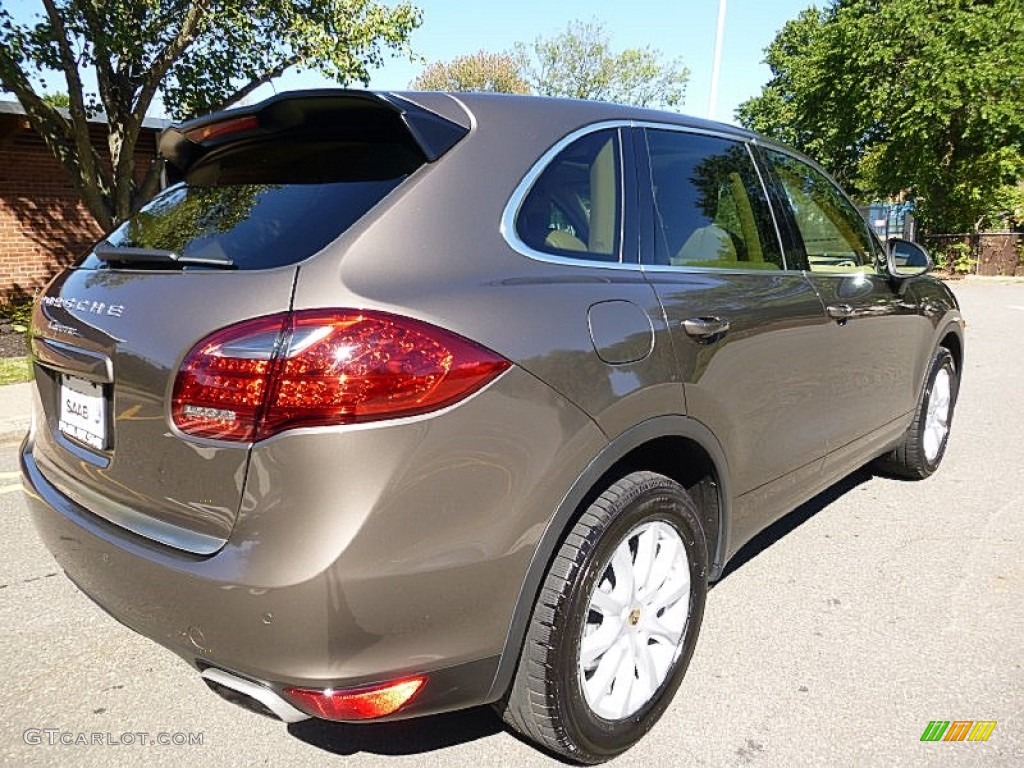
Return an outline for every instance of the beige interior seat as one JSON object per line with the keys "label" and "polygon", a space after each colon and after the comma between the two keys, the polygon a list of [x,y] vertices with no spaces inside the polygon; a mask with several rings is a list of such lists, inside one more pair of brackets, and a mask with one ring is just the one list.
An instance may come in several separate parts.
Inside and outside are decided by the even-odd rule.
{"label": "beige interior seat", "polygon": [[548,247],[558,249],[571,251],[584,252],[587,250],[587,246],[583,241],[566,231],[556,229],[549,232],[546,237],[544,242]]}

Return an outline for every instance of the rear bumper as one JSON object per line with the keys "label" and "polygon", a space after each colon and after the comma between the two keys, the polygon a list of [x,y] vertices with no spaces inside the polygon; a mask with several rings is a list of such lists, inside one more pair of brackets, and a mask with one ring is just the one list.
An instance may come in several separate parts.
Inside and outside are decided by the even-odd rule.
{"label": "rear bumper", "polygon": [[389,720],[487,703],[525,574],[544,528],[565,490],[605,440],[588,418],[524,372],[513,369],[491,387],[452,411],[404,425],[281,436],[254,447],[242,510],[226,547],[211,556],[190,555],[126,531],[76,503],[50,483],[36,461],[32,435],[22,445],[21,463],[32,518],[45,544],[72,581],[117,620],[175,652],[199,670],[218,668],[278,694],[286,687],[355,688],[424,673],[428,681],[416,698]]}
{"label": "rear bumper", "polygon": [[[199,671],[222,670],[279,700],[284,686],[353,688],[415,673],[429,672],[429,688],[391,719],[451,710],[485,703],[499,663],[498,655],[438,668],[439,658],[416,664],[412,656],[359,676],[339,675],[331,659],[344,654],[345,636],[354,633],[339,630],[344,618],[327,612],[333,601],[328,575],[287,589],[267,590],[220,582],[168,567],[166,558],[181,559],[179,555],[119,529],[64,498],[37,472],[28,443],[21,460],[30,511],[41,538],[73,584],[122,624],[170,649]],[[363,642],[352,644],[353,655],[374,639],[368,635]],[[314,605],[322,606],[322,612],[302,608]],[[351,628],[361,635],[350,615]]]}

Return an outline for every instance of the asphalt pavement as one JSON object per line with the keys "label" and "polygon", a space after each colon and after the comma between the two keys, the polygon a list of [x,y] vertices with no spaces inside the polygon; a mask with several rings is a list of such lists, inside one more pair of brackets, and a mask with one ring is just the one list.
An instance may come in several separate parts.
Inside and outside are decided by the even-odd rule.
{"label": "asphalt pavement", "polygon": [[[740,766],[1024,766],[1024,556],[1024,282],[971,281],[953,284],[969,323],[963,385],[948,453],[938,474],[923,482],[899,482],[860,471],[793,513],[756,540],[709,595],[703,628],[689,672],[667,713],[643,742],[612,765]],[[339,765],[352,766],[536,766],[557,764],[505,732],[486,708],[399,724],[351,726],[305,723],[289,727],[232,706],[210,692],[183,661],[116,623],[74,588],[42,547],[29,521],[17,473],[17,441],[27,425],[22,389],[0,388],[0,658],[2,666],[0,761],[17,766]],[[931,720],[997,722],[987,742],[921,742],[921,736]]]}
{"label": "asphalt pavement", "polygon": [[29,383],[0,386],[0,443],[11,440],[18,439],[26,433],[30,425],[30,414],[31,392]]}

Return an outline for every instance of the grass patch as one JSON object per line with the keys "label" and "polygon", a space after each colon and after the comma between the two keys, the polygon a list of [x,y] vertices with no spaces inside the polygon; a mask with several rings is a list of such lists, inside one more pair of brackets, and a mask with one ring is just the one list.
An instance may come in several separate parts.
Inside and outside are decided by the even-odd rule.
{"label": "grass patch", "polygon": [[0,358],[0,385],[4,385],[30,381],[31,376],[31,366],[28,357],[22,357],[18,358]]}

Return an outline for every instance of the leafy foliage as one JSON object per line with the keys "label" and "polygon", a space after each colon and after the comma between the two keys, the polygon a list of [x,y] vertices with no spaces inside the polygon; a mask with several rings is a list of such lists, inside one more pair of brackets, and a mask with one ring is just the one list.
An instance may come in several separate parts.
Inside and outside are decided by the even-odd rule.
{"label": "leafy foliage", "polygon": [[977,265],[977,260],[974,255],[974,251],[969,243],[961,241],[950,243],[939,249],[935,256],[940,267],[953,275],[963,275],[972,273]]}
{"label": "leafy foliage", "polygon": [[[109,229],[155,192],[161,167],[155,163],[141,181],[135,177],[134,152],[144,118],[158,95],[173,118],[182,119],[231,105],[291,67],[311,67],[343,84],[369,81],[369,69],[382,63],[385,49],[408,53],[408,37],[421,22],[421,12],[405,1],[390,8],[374,0],[69,0],[45,0],[31,23],[19,23],[0,7],[0,86],[17,96],[33,126],[70,173],[88,209],[104,229]],[[41,95],[46,75],[61,72],[67,84],[69,119]],[[88,119],[97,115],[107,118],[110,164],[101,160],[88,138]],[[95,72],[96,92],[90,92],[82,78],[83,69]]]}
{"label": "leafy foliage", "polygon": [[411,83],[410,88],[418,90],[497,92],[519,94],[529,93],[529,86],[519,73],[516,59],[508,53],[491,53],[481,50],[476,53],[458,57],[449,62],[436,62],[431,64]]}
{"label": "leafy foliage", "polygon": [[19,332],[25,332],[30,324],[34,297],[30,295],[16,296],[8,297],[6,302],[0,305],[0,318],[4,318],[11,323],[14,329]]}
{"label": "leafy foliage", "polygon": [[865,196],[895,196],[905,192],[915,199],[915,215],[931,231],[969,231],[984,226],[1024,223],[1019,179],[1024,178],[1024,104],[1020,97],[1024,83],[1024,4],[1019,0],[835,0],[822,10],[810,9],[785,25],[765,52],[773,76],[760,95],[742,104],[737,113],[742,124],[791,144],[814,156],[845,184]]}
{"label": "leafy foliage", "polygon": [[70,108],[70,98],[67,93],[61,92],[57,92],[55,93],[49,93],[42,95],[42,100],[48,104],[54,107],[66,109]]}
{"label": "leafy foliage", "polygon": [[[12,352],[19,355],[23,354],[23,350],[29,348],[31,343],[31,321],[34,295],[15,290],[0,296],[0,325],[9,326],[9,331],[21,335],[21,345],[12,345],[6,340],[0,347],[0,364],[2,364]],[[23,366],[19,369],[16,364],[15,369],[9,370],[5,381],[5,376],[0,371],[0,383],[12,383],[16,381],[27,380],[28,368]]]}
{"label": "leafy foliage", "polygon": [[675,106],[682,103],[689,71],[679,59],[665,61],[661,53],[649,47],[627,49],[617,54],[611,49],[610,37],[604,26],[598,23],[574,21],[563,32],[548,38],[538,38],[532,45],[520,44],[516,47],[516,55],[523,78],[535,93],[547,96],[608,101],[644,106]]}

